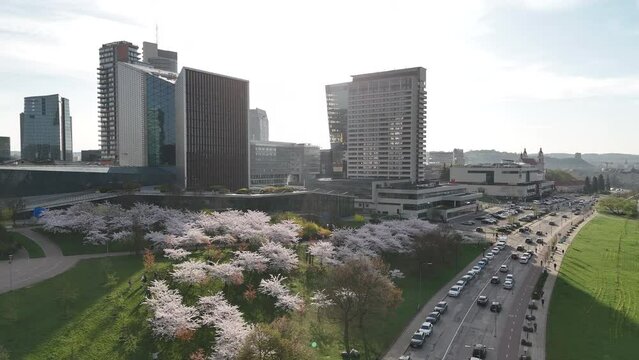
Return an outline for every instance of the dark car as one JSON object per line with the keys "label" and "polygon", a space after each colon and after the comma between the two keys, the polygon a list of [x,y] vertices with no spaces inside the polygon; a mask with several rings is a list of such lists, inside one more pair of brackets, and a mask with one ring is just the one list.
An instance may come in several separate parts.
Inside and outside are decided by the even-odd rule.
{"label": "dark car", "polygon": [[500,302],[495,301],[493,302],[492,302],[490,306],[490,310],[491,312],[495,312],[497,313],[501,312],[502,308],[502,306]]}
{"label": "dark car", "polygon": [[544,244],[544,240],[541,238],[537,238],[536,241],[537,244]]}
{"label": "dark car", "polygon": [[447,310],[447,302],[445,301],[441,301],[435,306],[434,311],[435,312],[437,312],[441,314],[445,313]]}
{"label": "dark car", "polygon": [[518,246],[517,245],[516,251],[520,251],[521,252],[525,251],[525,250],[524,246],[520,246],[522,245]]}
{"label": "dark car", "polygon": [[525,241],[526,244],[533,244],[533,240],[530,238],[526,238]]}
{"label": "dark car", "polygon": [[486,359],[487,355],[487,348],[485,345],[479,344],[475,344],[473,348],[472,357],[480,359]]}
{"label": "dark car", "polygon": [[477,300],[477,305],[482,306],[486,306],[488,303],[488,297],[484,295],[480,295]]}
{"label": "dark car", "polygon": [[541,231],[537,231],[535,234],[538,236],[544,236],[544,233]]}
{"label": "dark car", "polygon": [[562,218],[566,218],[567,220],[568,216],[569,215],[564,215],[566,214],[562,215]]}
{"label": "dark car", "polygon": [[549,224],[551,226],[557,226],[557,225],[554,221],[550,221]]}
{"label": "dark car", "polygon": [[475,223],[474,221],[473,221],[465,221],[460,223],[463,225],[471,226],[476,224]]}
{"label": "dark car", "polygon": [[493,276],[490,281],[493,284],[499,284],[500,282],[500,278],[497,276]]}
{"label": "dark car", "polygon": [[429,322],[432,324],[436,324],[440,317],[440,313],[435,311],[434,311],[430,313],[429,314],[424,321]]}
{"label": "dark car", "polygon": [[487,217],[483,216],[477,216],[479,217],[475,217],[475,221],[476,220],[480,221],[485,219]]}
{"label": "dark car", "polygon": [[479,233],[483,233],[484,231],[484,229],[480,227],[478,227],[474,230]]}
{"label": "dark car", "polygon": [[511,259],[516,260],[520,257],[519,256],[518,253],[514,252],[512,253],[511,254]]}
{"label": "dark car", "polygon": [[552,216],[556,216],[558,214],[556,212],[552,212],[548,215]]}

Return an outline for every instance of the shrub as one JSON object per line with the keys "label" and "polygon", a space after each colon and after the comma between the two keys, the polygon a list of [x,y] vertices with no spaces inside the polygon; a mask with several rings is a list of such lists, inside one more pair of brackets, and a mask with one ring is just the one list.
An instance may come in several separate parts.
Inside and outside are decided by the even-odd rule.
{"label": "shrub", "polygon": [[251,191],[247,188],[241,188],[236,191],[237,194],[249,194],[250,192]]}

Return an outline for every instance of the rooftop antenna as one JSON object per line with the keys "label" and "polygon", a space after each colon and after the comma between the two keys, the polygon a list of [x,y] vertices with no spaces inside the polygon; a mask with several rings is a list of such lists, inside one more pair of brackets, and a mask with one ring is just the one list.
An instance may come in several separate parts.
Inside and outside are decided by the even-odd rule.
{"label": "rooftop antenna", "polygon": [[160,46],[159,45],[159,34],[157,22],[155,28],[156,41],[156,45]]}

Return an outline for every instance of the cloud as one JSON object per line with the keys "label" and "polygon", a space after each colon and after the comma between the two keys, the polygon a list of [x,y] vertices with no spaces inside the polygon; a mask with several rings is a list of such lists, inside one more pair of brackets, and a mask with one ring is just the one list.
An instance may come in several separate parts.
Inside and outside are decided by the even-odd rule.
{"label": "cloud", "polygon": [[512,0],[503,2],[498,0],[497,4],[504,6],[516,6],[535,11],[564,11],[574,9],[593,2],[593,0]]}

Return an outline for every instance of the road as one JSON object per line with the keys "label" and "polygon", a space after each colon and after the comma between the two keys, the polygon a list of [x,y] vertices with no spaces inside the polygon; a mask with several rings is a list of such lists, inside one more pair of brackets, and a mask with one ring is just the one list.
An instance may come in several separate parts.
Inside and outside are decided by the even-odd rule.
{"label": "road", "polygon": [[[448,301],[449,309],[435,326],[432,334],[421,349],[408,348],[411,333],[416,329],[424,317],[414,319],[383,359],[396,359],[403,354],[411,354],[411,359],[468,359],[472,351],[471,347],[480,342],[488,347],[488,359],[511,360],[518,360],[522,348],[520,343],[523,336],[522,328],[525,321],[525,315],[530,312],[528,306],[536,279],[542,270],[541,262],[548,245],[527,245],[524,241],[526,237],[537,238],[534,234],[537,230],[550,233],[544,239],[548,241],[553,234],[564,233],[570,225],[578,220],[564,203],[564,208],[556,211],[557,216],[547,216],[535,222],[524,224],[532,229],[532,235],[527,235],[517,232],[508,236],[507,246],[499,253],[479,275],[468,284],[460,296],[456,298],[446,296],[447,290],[478,261],[470,264],[444,287],[425,305],[427,314],[439,300]],[[503,283],[506,274],[498,271],[502,264],[508,266],[508,272],[514,275],[515,285],[512,290],[503,289],[501,282],[498,286],[490,283],[491,276],[498,275]],[[519,245],[539,253],[527,264],[520,264],[517,260],[513,260],[509,257]],[[499,301],[503,307],[502,313],[497,314],[489,311],[488,307],[481,307],[475,304],[479,295],[487,295],[490,301]],[[458,223],[469,219],[467,217],[455,220],[452,225],[458,229],[467,229],[471,231],[477,226],[463,226]],[[549,221],[553,221],[560,226],[550,226]],[[561,218],[564,214],[569,218]]]}

